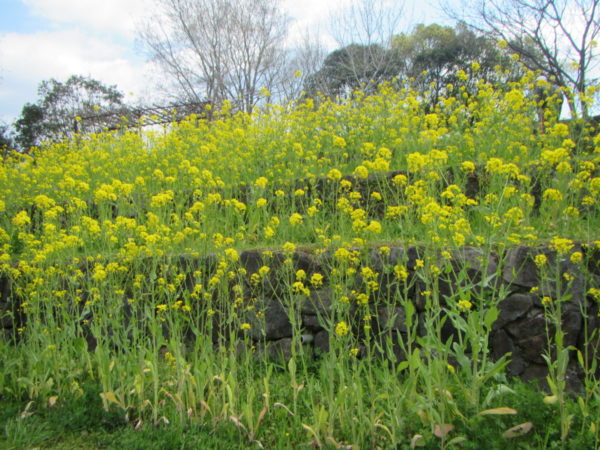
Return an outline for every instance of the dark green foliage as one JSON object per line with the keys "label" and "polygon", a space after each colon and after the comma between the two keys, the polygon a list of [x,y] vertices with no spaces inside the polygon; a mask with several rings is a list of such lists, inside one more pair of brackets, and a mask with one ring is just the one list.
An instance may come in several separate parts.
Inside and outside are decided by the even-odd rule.
{"label": "dark green foliage", "polygon": [[[395,58],[402,62],[402,76],[404,80],[410,80],[409,84],[423,94],[431,106],[436,105],[442,94],[460,94],[460,88],[464,87],[467,93],[473,94],[478,81],[501,83],[519,78],[522,74],[519,68],[509,57],[498,48],[496,42],[487,36],[476,34],[461,23],[454,28],[435,24],[428,25],[418,24],[411,34],[401,34],[394,37],[391,51],[395,53]],[[463,71],[468,77],[461,77],[458,71]],[[448,89],[451,84],[452,90]]]}
{"label": "dark green foliage", "polygon": [[13,137],[10,133],[9,127],[4,124],[0,124],[0,155],[4,155],[8,151],[14,148],[15,145]]}
{"label": "dark green foliage", "polygon": [[[22,150],[38,145],[43,141],[48,140],[56,142],[69,137],[76,133],[88,132],[97,130],[86,129],[77,118],[108,113],[115,113],[124,109],[123,94],[113,86],[106,86],[96,80],[84,76],[73,75],[65,83],[52,79],[44,81],[39,85],[38,92],[39,99],[35,104],[28,103],[23,107],[20,118],[14,123],[17,134],[15,141]],[[102,128],[102,121],[94,120]]]}
{"label": "dark green foliage", "polygon": [[[455,28],[434,24],[428,25],[418,24],[410,34],[400,34],[393,37],[390,46],[375,44],[366,45],[352,44],[334,51],[326,58],[321,69],[308,78],[305,87],[308,96],[314,97],[318,92],[328,97],[345,96],[360,88],[367,92],[373,91],[382,82],[395,80],[402,86],[409,86],[422,93],[430,108],[435,106],[442,95],[461,94],[460,88],[473,95],[478,81],[501,83],[517,79],[522,75],[520,67],[505,54],[490,37],[474,33],[463,24],[458,24]],[[468,78],[459,75],[459,71],[464,71]]]}
{"label": "dark green foliage", "polygon": [[379,83],[391,79],[397,75],[400,68],[398,60],[394,58],[394,54],[380,45],[376,44],[366,45],[352,44],[332,52],[325,60],[321,69],[307,79],[306,90],[309,95],[314,95],[318,92],[330,97],[346,95],[359,88],[375,88]]}

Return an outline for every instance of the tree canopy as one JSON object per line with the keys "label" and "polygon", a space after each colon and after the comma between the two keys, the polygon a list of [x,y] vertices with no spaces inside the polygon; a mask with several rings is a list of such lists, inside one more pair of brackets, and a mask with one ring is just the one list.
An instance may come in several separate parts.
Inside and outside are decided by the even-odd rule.
{"label": "tree canopy", "polygon": [[39,100],[35,103],[27,103],[23,108],[20,116],[14,125],[17,133],[15,140],[20,148],[25,149],[38,145],[44,140],[57,141],[70,137],[77,132],[96,131],[94,130],[82,130],[77,124],[77,118],[93,115],[99,111],[106,112],[113,112],[124,110],[123,95],[115,86],[106,86],[100,82],[91,78],[73,74],[66,82],[61,82],[54,79],[46,80],[41,82],[38,89]]}
{"label": "tree canopy", "polygon": [[450,86],[456,89],[464,87],[470,92],[479,80],[494,82],[505,82],[512,78],[517,78],[521,73],[520,69],[489,35],[475,33],[460,22],[455,28],[436,24],[426,25],[420,24],[415,27],[412,33],[396,35],[393,39],[391,50],[401,66],[400,75],[406,83],[423,93],[428,93],[429,103],[436,104],[440,94]]}
{"label": "tree canopy", "polygon": [[384,81],[394,81],[403,86],[409,86],[423,93],[423,98],[431,105],[435,104],[442,93],[448,87],[473,89],[478,80],[498,82],[507,81],[520,75],[520,69],[489,35],[475,33],[463,24],[458,24],[455,28],[435,24],[429,25],[418,24],[411,33],[396,34],[391,40],[390,45],[374,44],[366,45],[352,44],[333,51],[326,58],[321,68],[307,79],[305,90],[309,96],[313,96],[318,92],[329,97],[344,96],[359,88],[370,90]]}

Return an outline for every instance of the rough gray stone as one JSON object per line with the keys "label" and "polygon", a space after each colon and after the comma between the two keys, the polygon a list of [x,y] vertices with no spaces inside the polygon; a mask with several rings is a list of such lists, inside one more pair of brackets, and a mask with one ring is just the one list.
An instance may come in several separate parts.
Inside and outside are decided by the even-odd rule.
{"label": "rough gray stone", "polygon": [[508,373],[513,376],[519,376],[527,366],[526,362],[524,361],[518,348],[514,344],[512,338],[503,330],[494,331],[490,339],[491,355],[494,360],[497,360],[506,354],[510,354],[507,369]]}
{"label": "rough gray stone", "polygon": [[583,318],[579,310],[572,308],[568,308],[563,314],[561,324],[563,331],[565,332],[564,343],[565,346],[576,346],[580,332],[582,329],[583,322]]}
{"label": "rough gray stone", "polygon": [[496,274],[498,269],[497,258],[496,254],[485,255],[483,250],[472,246],[465,246],[454,251],[452,255],[452,262],[454,270],[457,274],[461,271],[465,272],[469,281],[474,284],[479,284],[483,282],[483,288],[492,287],[496,285]]}
{"label": "rough gray stone", "polygon": [[542,356],[548,349],[546,336],[537,334],[520,340],[516,342],[520,349],[518,354],[521,356],[527,361],[539,364],[545,364],[545,360]]}
{"label": "rough gray stone", "polygon": [[511,285],[516,285],[529,288],[539,285],[539,276],[538,271],[533,259],[531,247],[521,245],[517,247],[508,249],[506,253],[505,262],[502,274],[504,281]]}
{"label": "rough gray stone", "polygon": [[406,320],[405,311],[403,307],[385,305],[380,307],[378,310],[378,324],[380,329],[393,331],[397,330],[406,334],[407,330],[405,323]]}
{"label": "rough gray stone", "polygon": [[292,357],[292,338],[284,338],[278,340],[269,342],[266,344],[267,354],[272,358],[279,361],[286,362]]}
{"label": "rough gray stone", "polygon": [[288,314],[284,306],[278,301],[268,301],[264,300],[261,302],[264,306],[264,319],[257,318],[255,311],[249,311],[246,316],[251,326],[250,331],[251,337],[255,340],[260,340],[264,338],[269,341],[293,336],[292,335],[292,326],[289,319]]}
{"label": "rough gray stone", "polygon": [[522,317],[530,310],[533,305],[533,296],[529,294],[520,294],[516,293],[511,295],[500,302],[498,306],[500,312],[497,320],[493,325],[493,329],[498,329],[502,328],[507,324],[516,320]]}
{"label": "rough gray stone", "polygon": [[311,255],[305,252],[298,251],[293,254],[292,258],[295,271],[296,270],[304,270],[310,276],[310,274],[317,272],[321,273],[322,271],[319,265]]}
{"label": "rough gray stone", "polygon": [[534,308],[523,318],[508,324],[505,328],[515,339],[515,341],[523,340],[535,336],[546,336],[546,328],[547,322],[543,311]]}
{"label": "rough gray stone", "polygon": [[240,257],[240,262],[241,266],[245,268],[248,273],[250,274],[258,272],[259,268],[263,266],[263,256],[261,251],[253,250],[247,250],[241,252]]}
{"label": "rough gray stone", "polygon": [[513,342],[511,338],[504,330],[500,329],[492,334],[490,341],[492,355],[495,360],[499,359],[507,353],[511,353],[514,357],[514,352],[515,348]]}
{"label": "rough gray stone", "polygon": [[547,390],[548,388],[547,384],[545,379],[548,374],[548,367],[545,365],[537,364],[528,365],[521,375],[521,379],[525,382],[533,380],[539,380],[541,383],[543,389]]}
{"label": "rough gray stone", "polygon": [[303,314],[314,315],[327,315],[331,313],[332,303],[332,291],[330,287],[326,286],[321,289],[314,289],[310,291],[310,296],[306,297],[301,308]]}
{"label": "rough gray stone", "polygon": [[311,331],[316,332],[323,330],[323,326],[322,326],[318,317],[319,316],[306,314],[302,316],[302,323],[304,328]]}
{"label": "rough gray stone", "polygon": [[317,352],[325,353],[329,351],[329,335],[326,330],[322,330],[314,335],[314,339],[313,344],[314,347]]}

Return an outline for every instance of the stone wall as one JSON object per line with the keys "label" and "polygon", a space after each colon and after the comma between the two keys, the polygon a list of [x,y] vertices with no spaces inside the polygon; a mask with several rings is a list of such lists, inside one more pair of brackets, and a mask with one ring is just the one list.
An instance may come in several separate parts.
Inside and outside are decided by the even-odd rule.
{"label": "stone wall", "polygon": [[[576,245],[570,252],[582,252],[583,260],[575,262],[547,247],[532,248],[523,246],[508,249],[501,254],[484,252],[477,248],[465,247],[454,250],[445,269],[435,279],[435,288],[439,294],[438,307],[456,311],[456,291],[471,292],[472,310],[489,307],[484,301],[497,302],[499,314],[491,328],[489,338],[489,354],[496,359],[511,353],[508,373],[526,380],[545,377],[547,373],[546,363],[542,356],[548,349],[547,331],[553,337],[553,326],[543,303],[544,297],[561,298],[562,328],[565,333],[565,346],[572,346],[591,358],[598,358],[600,350],[600,330],[599,301],[590,290],[600,288],[600,252],[594,248]],[[246,271],[241,291],[234,292],[233,283],[220,291],[219,298],[233,304],[237,296],[254,301],[252,309],[241,308],[238,323],[248,323],[249,329],[224,331],[227,322],[224,311],[215,311],[211,318],[214,343],[224,336],[250,337],[258,349],[266,349],[273,356],[290,357],[293,329],[290,319],[295,317],[305,345],[318,352],[328,352],[331,338],[329,334],[338,319],[339,304],[342,295],[331,286],[332,268],[337,267],[333,250],[316,255],[303,250],[288,254],[254,250],[241,252],[238,264]],[[345,313],[352,333],[359,341],[364,335],[364,324],[368,325],[371,342],[392,343],[394,354],[399,361],[404,358],[399,340],[405,340],[408,332],[406,321],[406,301],[414,305],[414,331],[421,337],[427,332],[424,322],[432,305],[431,298],[419,268],[425,249],[417,247],[391,247],[383,253],[380,248],[361,249],[360,262],[371,269],[378,288],[359,300],[358,293],[366,291],[360,265],[353,267],[356,271],[346,285]],[[19,308],[22,299],[17,298],[7,279],[0,279],[0,324],[6,336],[14,336],[14,327],[25,325],[26,317]],[[197,258],[181,257],[169,262],[184,268],[188,276],[184,283],[185,289],[190,293],[195,283],[192,274],[200,268],[206,281],[217,271],[219,259],[214,255]],[[291,294],[291,285],[297,270],[305,270],[308,292]],[[446,320],[441,330],[442,341],[458,334],[451,320]],[[577,388],[576,351],[571,351],[570,385]],[[545,254],[549,273],[543,276],[534,261],[535,255]],[[393,269],[397,265],[407,268],[407,278],[400,281]],[[308,281],[314,273],[323,275],[323,284],[315,287]],[[201,302],[197,302],[190,314],[207,317]],[[270,270],[256,281],[259,270],[266,263]],[[361,308],[368,308],[372,319],[366,324]],[[131,313],[125,300],[123,320],[129,320]],[[130,286],[120,286],[127,291],[124,297],[132,296]],[[89,335],[90,349],[94,347],[95,336]],[[190,331],[187,338],[194,339],[194,333]],[[216,290],[213,305],[218,305]],[[86,323],[94,318],[88,315]]]}

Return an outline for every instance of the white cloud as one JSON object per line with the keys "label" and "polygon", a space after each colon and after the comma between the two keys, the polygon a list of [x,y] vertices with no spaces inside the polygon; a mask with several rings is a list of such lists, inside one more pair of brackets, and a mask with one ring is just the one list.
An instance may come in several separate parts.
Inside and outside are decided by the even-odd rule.
{"label": "white cloud", "polygon": [[29,34],[8,33],[0,37],[0,59],[3,67],[2,80],[0,84],[0,114],[5,121],[10,114],[12,120],[24,103],[36,101],[36,92],[38,84],[43,80],[53,78],[62,81],[74,74],[89,76],[108,85],[117,85],[118,89],[126,93],[135,92],[134,100],[148,94],[149,79],[150,71],[147,64],[141,59],[132,57],[128,48],[114,42],[91,35],[79,28],[67,30]]}
{"label": "white cloud", "polygon": [[135,35],[136,24],[145,13],[152,2],[148,0],[22,0],[31,10],[33,14],[45,18],[58,24],[65,24],[70,25],[75,24],[101,32],[117,34],[131,40]]}
{"label": "white cloud", "polygon": [[350,4],[353,0],[289,0],[284,0],[281,5],[283,11],[287,13],[291,19],[290,27],[288,31],[288,41],[292,46],[306,38],[307,33],[312,37],[318,35],[322,43],[328,48],[335,48],[335,41],[329,34],[329,19],[332,14]]}

